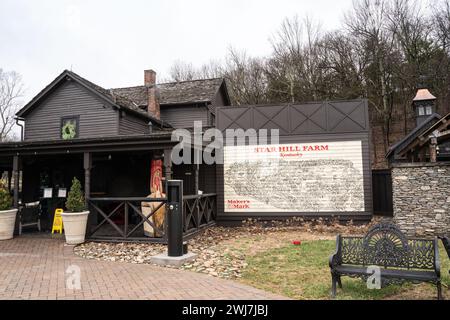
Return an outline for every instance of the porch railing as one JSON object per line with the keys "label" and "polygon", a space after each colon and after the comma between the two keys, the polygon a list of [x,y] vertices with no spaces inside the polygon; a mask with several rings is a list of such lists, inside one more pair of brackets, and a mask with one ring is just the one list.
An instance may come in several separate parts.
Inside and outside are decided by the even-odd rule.
{"label": "porch railing", "polygon": [[187,236],[196,232],[215,223],[217,213],[216,208],[216,194],[211,193],[207,194],[186,196],[183,197],[183,210],[184,216],[183,225],[184,223],[183,230],[184,234]]}
{"label": "porch railing", "polygon": [[[157,227],[150,218],[163,206],[167,204],[167,198],[161,198],[127,197],[118,197],[116,198],[88,198],[89,208],[94,215],[103,219],[95,225],[91,225],[91,230],[88,230],[88,238],[95,240],[127,241],[125,240],[144,241],[165,242],[166,238],[165,225],[162,229]],[[144,228],[144,223],[148,223],[157,233],[162,235],[162,237],[148,237],[141,235],[133,235]],[[141,202],[155,202],[160,203],[154,207],[150,214],[146,215],[141,211]],[[98,234],[105,225],[113,228],[117,235],[105,234]],[[129,221],[132,216],[134,221]],[[120,218],[120,222],[117,222],[117,218]],[[104,208],[109,206],[108,211]]]}
{"label": "porch railing", "polygon": [[[166,243],[167,239],[166,224],[167,218],[164,219],[164,225],[162,229],[157,227],[151,218],[161,207],[167,204],[167,198],[122,197],[112,198],[88,198],[89,208],[91,212],[90,219],[98,218],[95,222],[90,221],[87,236],[89,240],[118,241],[142,241]],[[204,228],[210,226],[215,223],[216,215],[216,194],[204,194],[200,195],[193,195],[183,196],[183,237],[188,238]],[[161,237],[151,237],[143,235],[144,223],[148,223]],[[149,214],[145,215],[141,209],[141,202],[154,202],[158,203]],[[105,227],[113,234],[104,231]]]}

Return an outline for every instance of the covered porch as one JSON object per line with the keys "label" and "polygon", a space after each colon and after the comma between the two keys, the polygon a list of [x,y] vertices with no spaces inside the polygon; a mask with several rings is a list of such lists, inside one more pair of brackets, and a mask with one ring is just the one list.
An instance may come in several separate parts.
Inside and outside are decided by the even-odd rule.
{"label": "covered porch", "polygon": [[[90,211],[86,238],[92,240],[121,241],[143,241],[166,242],[166,225],[155,226],[152,216],[167,203],[165,198],[150,198],[151,160],[162,160],[162,186],[165,190],[165,181],[171,179],[183,180],[183,229],[185,238],[214,223],[216,215],[215,166],[199,165],[188,165],[172,166],[170,154],[176,142],[171,141],[171,132],[146,135],[104,138],[76,139],[68,141],[32,141],[0,144],[0,168],[13,196],[15,208],[23,208],[25,204],[39,202],[41,229],[44,233],[51,231],[55,208],[63,208],[73,177],[77,177],[84,187],[87,205]],[[157,231],[153,237],[144,233],[144,224]],[[151,212],[143,210],[144,203],[153,203]],[[17,231],[20,223],[18,216]]]}

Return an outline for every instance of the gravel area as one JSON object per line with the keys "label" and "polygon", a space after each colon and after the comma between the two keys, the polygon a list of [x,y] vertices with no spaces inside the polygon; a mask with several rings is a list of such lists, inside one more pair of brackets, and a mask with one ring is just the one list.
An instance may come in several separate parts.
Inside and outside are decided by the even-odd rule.
{"label": "gravel area", "polygon": [[[185,264],[181,268],[228,279],[240,278],[243,271],[247,265],[245,257],[270,249],[290,244],[295,241],[334,239],[337,234],[364,234],[368,228],[381,219],[375,218],[370,224],[358,225],[342,225],[335,223],[324,223],[321,219],[314,222],[305,222],[300,217],[281,222],[262,223],[256,220],[245,220],[242,227],[219,227],[215,226],[204,230],[193,238],[188,241],[188,250],[198,255],[195,261]],[[150,264],[150,257],[165,251],[167,246],[160,244],[136,243],[124,243],[88,242],[78,246],[74,250],[77,255],[90,259]]]}

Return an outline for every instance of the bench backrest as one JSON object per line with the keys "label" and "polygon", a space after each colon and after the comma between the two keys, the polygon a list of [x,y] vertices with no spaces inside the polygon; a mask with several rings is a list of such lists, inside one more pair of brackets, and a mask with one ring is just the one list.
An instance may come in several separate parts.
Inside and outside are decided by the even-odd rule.
{"label": "bench backrest", "polygon": [[383,222],[372,227],[364,237],[340,237],[340,253],[342,264],[359,265],[366,266],[375,265],[387,268],[391,267],[413,269],[434,269],[435,265],[435,249],[436,243],[434,240],[420,239],[407,239],[401,231],[394,225],[390,223]]}
{"label": "bench backrest", "polygon": [[450,258],[450,241],[449,237],[443,237],[441,238],[445,249],[449,258]]}

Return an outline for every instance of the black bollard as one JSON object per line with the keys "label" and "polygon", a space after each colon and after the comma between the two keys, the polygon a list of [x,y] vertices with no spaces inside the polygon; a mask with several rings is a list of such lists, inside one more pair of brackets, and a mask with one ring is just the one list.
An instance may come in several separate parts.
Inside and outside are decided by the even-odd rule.
{"label": "black bollard", "polygon": [[168,180],[167,183],[167,197],[168,201],[167,206],[168,212],[167,216],[168,248],[168,256],[174,257],[183,256],[183,207],[182,203],[183,189],[183,180]]}

